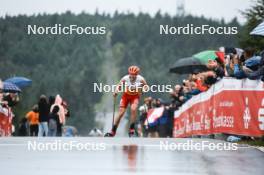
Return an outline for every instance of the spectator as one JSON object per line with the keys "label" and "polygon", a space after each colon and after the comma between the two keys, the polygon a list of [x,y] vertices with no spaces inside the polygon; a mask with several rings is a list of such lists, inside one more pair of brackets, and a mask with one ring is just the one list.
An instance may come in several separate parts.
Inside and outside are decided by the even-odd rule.
{"label": "spectator", "polygon": [[24,117],[20,120],[19,124],[18,129],[19,127],[18,132],[18,136],[28,136],[28,130],[27,119]]}
{"label": "spectator", "polygon": [[234,77],[234,61],[233,57],[234,59],[234,54],[228,54],[230,55],[226,55],[225,60],[225,76]]}
{"label": "spectator", "polygon": [[[155,122],[151,124],[150,125],[147,121],[147,125],[146,128],[147,126],[148,137],[155,137],[153,138],[159,137],[158,128],[158,121]],[[152,99],[152,107],[157,108],[155,107],[160,107],[161,103],[160,103],[159,99]]]}
{"label": "spectator", "polygon": [[54,96],[50,96],[49,99],[49,112],[51,108],[51,107],[55,102],[55,97]]}
{"label": "spectator", "polygon": [[162,115],[158,120],[158,136],[161,137],[170,137],[172,134],[172,128],[173,128],[169,122],[171,121],[169,108],[167,104],[161,99],[159,97],[158,101],[159,107],[164,107],[164,110]]}
{"label": "spectator", "polygon": [[174,90],[170,93],[170,96],[172,100],[171,99],[172,107],[177,108],[182,105],[183,101],[181,97],[183,96],[183,88],[182,86],[177,84],[177,85],[174,86]]}
{"label": "spectator", "polygon": [[139,107],[140,117],[139,121],[140,125],[140,127],[139,128],[143,131],[139,132],[140,137],[141,136],[145,136],[147,135],[147,131],[145,127],[144,126],[144,122],[146,121],[147,117],[148,110],[152,108],[152,103],[151,105],[152,99],[151,97],[147,97],[144,99],[144,103],[143,105]]}
{"label": "spectator", "polygon": [[196,87],[200,92],[204,92],[204,91],[208,90],[208,88],[204,83],[202,75],[198,74],[193,74],[191,78],[192,78],[192,80],[196,83]]}
{"label": "spectator", "polygon": [[52,111],[54,107],[54,106],[58,106],[59,107],[59,111],[58,113],[59,117],[59,121],[57,131],[57,136],[62,136],[62,126],[65,125],[65,111],[63,106],[62,105],[62,101],[63,103],[62,99],[59,94],[57,96],[56,94],[55,102],[51,107],[50,111]]}
{"label": "spectator", "polygon": [[0,104],[1,106],[1,102],[3,101],[3,84],[0,78]]}
{"label": "spectator", "polygon": [[36,105],[34,105],[31,111],[26,114],[26,117],[29,122],[30,136],[38,136],[38,132],[39,118],[38,106]]}
{"label": "spectator", "polygon": [[224,75],[225,77],[225,73],[222,63],[221,64],[219,60],[218,62],[218,59],[214,60],[208,60],[207,67],[208,69],[214,71],[216,75],[216,78],[223,78]]}
{"label": "spectator", "polygon": [[189,100],[192,96],[190,92],[190,90],[189,83],[187,84],[184,86],[183,85],[183,90],[184,96],[183,94],[183,99],[180,99],[184,102],[185,102]]}
{"label": "spectator", "polygon": [[38,136],[40,137],[49,135],[48,134],[48,119],[49,111],[49,107],[46,96],[45,95],[41,95],[40,98],[38,105],[39,109],[39,127]]}
{"label": "spectator", "polygon": [[58,126],[60,122],[59,120],[59,116],[58,114],[59,110],[60,110],[58,106],[56,106],[58,105],[54,106],[51,113],[49,114],[48,125],[49,130],[48,131],[48,136],[54,137],[57,136],[57,132]]}
{"label": "spectator", "polygon": [[69,118],[70,117],[70,113],[69,109],[68,104],[66,101],[62,101],[62,105],[64,109],[64,111],[65,117]]}
{"label": "spectator", "polygon": [[264,49],[261,54],[261,59],[259,64],[259,68],[255,71],[247,73],[246,72],[246,76],[250,79],[254,79],[252,80],[259,79],[261,78],[263,82],[264,80]]}
{"label": "spectator", "polygon": [[19,97],[17,93],[6,93],[4,96],[3,100],[6,101],[9,107],[14,107],[19,101]]}
{"label": "spectator", "polygon": [[253,72],[258,70],[260,63],[261,57],[257,56],[254,56],[254,49],[250,48],[246,48],[244,51],[243,55],[240,57],[237,56],[239,55],[235,55],[233,59],[234,59],[234,75],[235,77],[240,79],[242,78],[246,78],[247,76],[247,74],[249,74]]}
{"label": "spectator", "polygon": [[199,94],[201,91],[197,88],[197,84],[195,82],[191,82],[190,85],[190,92],[189,92],[192,96],[195,95]]}
{"label": "spectator", "polygon": [[5,110],[3,106],[6,104],[3,102],[3,84],[0,78],[0,111],[1,113],[5,113]]}

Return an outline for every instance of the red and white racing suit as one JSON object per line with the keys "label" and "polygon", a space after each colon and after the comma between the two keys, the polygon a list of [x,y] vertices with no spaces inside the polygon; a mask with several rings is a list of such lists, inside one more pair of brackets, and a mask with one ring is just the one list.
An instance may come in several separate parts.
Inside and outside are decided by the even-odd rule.
{"label": "red and white racing suit", "polygon": [[121,79],[122,86],[125,86],[125,90],[121,98],[120,104],[120,108],[125,108],[129,105],[127,104],[134,105],[138,105],[140,96],[142,91],[143,82],[145,82],[145,80],[141,75],[137,75],[136,80],[132,82],[131,81],[128,74]]}

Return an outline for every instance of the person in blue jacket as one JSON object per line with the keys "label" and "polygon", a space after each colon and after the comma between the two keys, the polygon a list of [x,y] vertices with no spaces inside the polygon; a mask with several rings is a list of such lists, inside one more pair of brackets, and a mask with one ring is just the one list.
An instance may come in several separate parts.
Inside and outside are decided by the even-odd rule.
{"label": "person in blue jacket", "polygon": [[259,68],[261,57],[259,56],[255,56],[254,54],[254,50],[251,48],[246,48],[244,51],[243,55],[239,58],[238,55],[235,55],[233,59],[234,59],[234,76],[239,79],[246,78],[247,78],[247,74],[251,73],[255,71]]}

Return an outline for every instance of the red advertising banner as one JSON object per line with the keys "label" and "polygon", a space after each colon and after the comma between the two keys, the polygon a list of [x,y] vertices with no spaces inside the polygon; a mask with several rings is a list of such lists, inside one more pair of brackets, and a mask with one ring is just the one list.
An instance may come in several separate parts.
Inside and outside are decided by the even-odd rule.
{"label": "red advertising banner", "polygon": [[250,80],[238,80],[225,78],[213,86],[206,92],[200,94],[194,97],[184,104],[179,110],[175,112],[174,119],[174,126],[173,137],[187,137],[193,135],[203,135],[220,133],[224,133],[249,136],[264,136],[264,90],[263,82]]}

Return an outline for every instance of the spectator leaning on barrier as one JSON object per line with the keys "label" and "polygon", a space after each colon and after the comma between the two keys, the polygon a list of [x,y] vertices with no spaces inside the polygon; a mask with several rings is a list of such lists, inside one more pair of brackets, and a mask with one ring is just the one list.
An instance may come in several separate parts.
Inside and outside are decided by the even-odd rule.
{"label": "spectator leaning on barrier", "polygon": [[201,81],[203,88],[204,92],[205,91],[213,84],[217,81],[217,76],[215,72],[213,71],[206,71],[208,72],[203,72],[199,74],[199,76],[202,82]]}
{"label": "spectator leaning on barrier", "polygon": [[204,84],[203,77],[200,75],[202,74],[192,74],[191,79],[194,83],[195,81],[196,87],[200,92],[203,92],[207,90],[209,88]]}
{"label": "spectator leaning on barrier", "polygon": [[234,76],[239,79],[246,78],[248,74],[258,70],[260,63],[261,57],[259,56],[255,56],[255,54],[254,49],[250,48],[245,48],[244,51],[243,55],[240,57],[237,55],[235,55],[233,59],[234,59]]}
{"label": "spectator leaning on barrier", "polygon": [[232,77],[234,77],[234,58],[233,60],[234,54],[228,54],[230,55],[226,55],[225,60],[225,76]]}
{"label": "spectator leaning on barrier", "polygon": [[250,72],[245,72],[246,76],[250,79],[256,80],[257,79],[262,79],[263,82],[264,80],[264,50],[263,50],[260,55],[261,55],[261,59],[259,64],[259,68],[257,70]]}
{"label": "spectator leaning on barrier", "polygon": [[190,81],[188,80],[183,80],[183,95],[184,93],[183,97],[183,101],[185,102],[189,100],[192,96],[190,92]]}
{"label": "spectator leaning on barrier", "polygon": [[224,75],[225,77],[225,71],[223,67],[223,63],[218,59],[214,60],[208,60],[207,66],[208,68],[209,69],[215,72],[216,76],[216,78],[220,79],[221,77],[222,79]]}
{"label": "spectator leaning on barrier", "polygon": [[174,86],[174,89],[171,93],[170,91],[170,96],[172,100],[171,99],[172,107],[174,107],[176,109],[183,104],[183,89],[181,85],[178,84]]}

